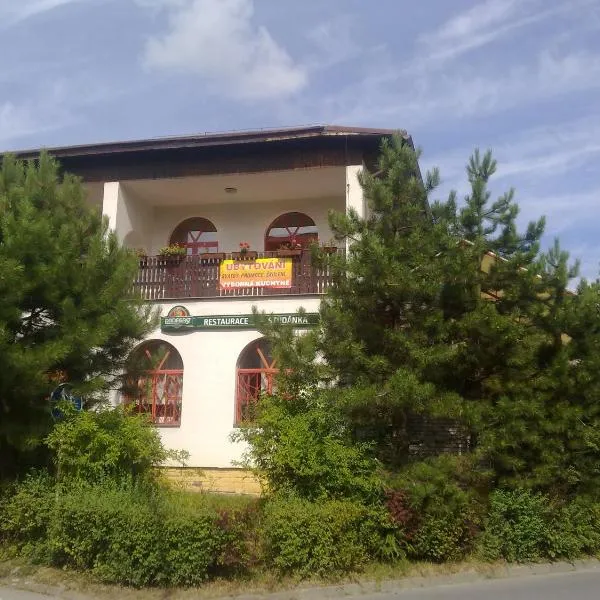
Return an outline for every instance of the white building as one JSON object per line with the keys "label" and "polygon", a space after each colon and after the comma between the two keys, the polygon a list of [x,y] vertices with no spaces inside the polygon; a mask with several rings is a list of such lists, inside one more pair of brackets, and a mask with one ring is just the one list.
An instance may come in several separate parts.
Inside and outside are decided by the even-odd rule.
{"label": "white building", "polygon": [[[302,306],[309,314],[317,312],[321,295],[330,283],[327,273],[312,266],[307,245],[317,239],[322,246],[329,243],[328,211],[353,209],[364,215],[365,207],[357,173],[373,165],[382,139],[393,131],[316,125],[312,127],[196,136],[52,149],[50,153],[59,159],[64,169],[82,177],[89,192],[89,201],[103,211],[122,243],[143,253],[136,285],[146,300],[161,308],[162,323],[137,350],[149,369],[138,382],[139,391],[132,400],[140,410],[150,413],[166,446],[190,452],[189,466],[203,469],[189,480],[194,485],[232,491],[247,491],[253,484],[234,468],[244,449],[230,440],[230,433],[261,390],[269,390],[276,369],[267,346],[247,318],[254,307],[276,315],[292,315]],[[185,246],[185,257],[160,257],[161,248],[177,243]],[[250,246],[246,255],[238,255],[241,244]]]}

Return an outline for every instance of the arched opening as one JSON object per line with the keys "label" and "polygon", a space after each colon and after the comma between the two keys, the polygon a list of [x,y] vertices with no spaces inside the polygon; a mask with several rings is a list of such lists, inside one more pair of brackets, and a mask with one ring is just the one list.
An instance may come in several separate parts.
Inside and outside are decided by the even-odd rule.
{"label": "arched opening", "polygon": [[318,242],[318,230],[314,222],[308,215],[298,212],[289,212],[280,216],[273,221],[267,230],[265,238],[265,251],[273,251],[285,248],[295,249],[296,248],[306,248],[313,242]]}
{"label": "arched opening", "polygon": [[271,346],[267,338],[259,338],[246,346],[240,354],[237,362],[236,379],[235,424],[237,425],[244,421],[251,420],[253,415],[253,410],[262,394],[271,394],[274,390],[274,380],[279,371],[272,356]]}
{"label": "arched opening", "polygon": [[144,343],[135,350],[130,358],[126,384],[125,402],[133,405],[135,412],[148,414],[155,425],[180,425],[181,419],[183,375],[184,371],[182,358],[177,350],[169,343],[158,340],[152,340]]}
{"label": "arched opening", "polygon": [[188,256],[206,253],[214,253],[218,252],[218,243],[217,230],[214,224],[207,219],[200,217],[193,217],[186,220],[179,224],[173,232],[170,239],[169,244],[178,244],[185,247]]}

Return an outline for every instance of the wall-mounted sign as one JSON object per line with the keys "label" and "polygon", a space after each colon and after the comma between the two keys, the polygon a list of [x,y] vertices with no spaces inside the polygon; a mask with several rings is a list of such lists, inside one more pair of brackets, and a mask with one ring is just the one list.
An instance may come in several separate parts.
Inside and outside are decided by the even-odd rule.
{"label": "wall-mounted sign", "polygon": [[292,287],[292,260],[288,258],[272,257],[274,258],[260,258],[252,260],[225,260],[221,262],[219,270],[219,278],[220,288],[224,290],[252,287],[287,288]]}
{"label": "wall-mounted sign", "polygon": [[[255,318],[253,314],[235,315],[190,316],[186,308],[186,315],[171,316],[172,308],[167,317],[161,318],[161,328],[162,332],[191,330],[252,329],[256,328]],[[312,327],[318,323],[319,313],[282,313],[265,315],[272,322],[290,324],[298,328]]]}
{"label": "wall-mounted sign", "polygon": [[181,317],[183,318],[191,316],[189,311],[186,307],[179,305],[172,307],[169,311],[167,315],[167,317]]}

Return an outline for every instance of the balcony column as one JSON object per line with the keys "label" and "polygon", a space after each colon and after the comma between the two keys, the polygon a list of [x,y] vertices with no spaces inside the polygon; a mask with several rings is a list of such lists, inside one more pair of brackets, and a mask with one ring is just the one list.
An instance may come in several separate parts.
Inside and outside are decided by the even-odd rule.
{"label": "balcony column", "polygon": [[363,191],[358,179],[358,175],[363,169],[363,165],[351,165],[346,167],[346,209],[347,211],[352,208],[359,216],[364,217],[366,216],[366,208],[364,198]]}
{"label": "balcony column", "polygon": [[[355,211],[360,217],[365,218],[367,210],[362,187],[361,186],[358,177],[359,173],[363,170],[363,165],[350,165],[346,167],[346,209],[347,213],[351,209]],[[346,249],[347,251],[349,242],[347,242]]]}
{"label": "balcony column", "polygon": [[137,198],[119,182],[106,182],[104,186],[103,205],[103,214],[108,220],[110,229],[115,232],[119,242],[131,248],[142,248],[147,251],[149,245],[152,226],[152,209]]}
{"label": "balcony column", "polygon": [[128,231],[124,231],[123,222],[123,218],[125,210],[124,201],[120,191],[120,182],[105,182],[104,189],[102,209],[103,216],[107,217],[110,229],[116,233],[118,239],[122,243]]}

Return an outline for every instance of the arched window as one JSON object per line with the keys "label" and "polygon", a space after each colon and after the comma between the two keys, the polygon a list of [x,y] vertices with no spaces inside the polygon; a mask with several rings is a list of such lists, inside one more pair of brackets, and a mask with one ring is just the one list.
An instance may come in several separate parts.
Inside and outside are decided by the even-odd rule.
{"label": "arched window", "polygon": [[236,425],[245,420],[252,419],[252,411],[260,397],[264,393],[271,394],[274,389],[274,380],[279,371],[272,356],[270,344],[266,338],[259,338],[246,346],[239,355],[236,372],[236,387],[235,420]]}
{"label": "arched window", "polygon": [[318,241],[318,230],[313,220],[305,214],[297,212],[290,212],[282,215],[273,221],[267,230],[265,238],[265,251],[271,251],[278,250],[282,248],[289,248],[306,247],[312,242]]}
{"label": "arched window", "polygon": [[206,253],[214,253],[218,252],[218,245],[217,230],[213,223],[207,219],[199,217],[194,217],[185,220],[177,226],[170,238],[170,244],[179,244],[186,247],[188,256]]}
{"label": "arched window", "polygon": [[153,340],[144,343],[134,351],[130,359],[126,387],[125,401],[133,406],[137,412],[148,414],[151,418],[152,422],[159,425],[180,425],[181,417],[183,374],[183,362],[179,353],[171,344],[163,341]]}

